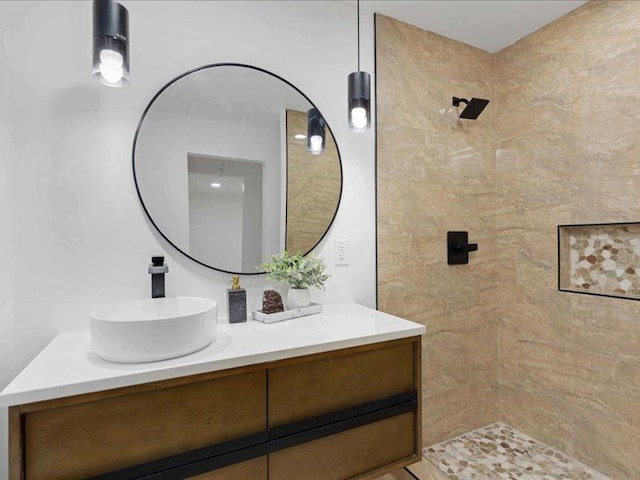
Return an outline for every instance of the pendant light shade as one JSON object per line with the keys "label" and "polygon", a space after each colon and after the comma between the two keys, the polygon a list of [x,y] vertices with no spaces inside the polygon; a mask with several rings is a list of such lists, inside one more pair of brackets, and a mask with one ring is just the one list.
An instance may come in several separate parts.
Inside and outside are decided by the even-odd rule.
{"label": "pendant light shade", "polygon": [[110,0],[93,0],[93,62],[92,77],[97,81],[105,85],[113,87],[123,87],[130,84],[129,71],[129,26],[127,9],[120,4]]}
{"label": "pendant light shade", "polygon": [[313,108],[307,112],[308,121],[307,124],[307,148],[310,153],[316,155],[322,154],[325,150],[326,145],[325,138],[325,120],[317,109]]}
{"label": "pendant light shade", "polygon": [[363,132],[371,127],[370,104],[370,74],[362,71],[358,71],[350,74],[348,78],[348,115],[349,129],[355,132]]}
{"label": "pendant light shade", "polygon": [[358,47],[357,51],[358,59],[358,71],[351,73],[348,77],[348,125],[350,130],[356,132],[363,132],[371,128],[370,94],[370,74],[366,72],[360,71],[360,0],[357,0],[357,27]]}

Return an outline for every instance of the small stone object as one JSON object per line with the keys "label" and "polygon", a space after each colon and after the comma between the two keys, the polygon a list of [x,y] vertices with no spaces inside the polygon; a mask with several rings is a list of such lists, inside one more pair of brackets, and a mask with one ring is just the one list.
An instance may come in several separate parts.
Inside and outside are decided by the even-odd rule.
{"label": "small stone object", "polygon": [[282,312],[284,311],[284,307],[282,297],[277,291],[273,290],[267,290],[263,292],[263,297],[262,301],[263,305],[262,311],[266,314],[270,314]]}

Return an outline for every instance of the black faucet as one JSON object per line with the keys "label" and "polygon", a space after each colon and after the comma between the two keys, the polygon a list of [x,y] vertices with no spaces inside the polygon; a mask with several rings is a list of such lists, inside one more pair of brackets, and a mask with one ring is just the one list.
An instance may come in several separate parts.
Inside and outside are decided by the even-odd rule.
{"label": "black faucet", "polygon": [[168,266],[164,262],[164,256],[154,256],[148,270],[152,277],[151,290],[151,294],[152,298],[165,298],[165,275],[169,270]]}

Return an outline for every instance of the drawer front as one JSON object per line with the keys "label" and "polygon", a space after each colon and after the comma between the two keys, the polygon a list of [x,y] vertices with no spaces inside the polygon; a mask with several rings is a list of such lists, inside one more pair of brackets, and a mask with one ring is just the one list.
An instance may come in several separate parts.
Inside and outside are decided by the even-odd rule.
{"label": "drawer front", "polygon": [[263,456],[255,459],[220,469],[215,471],[192,477],[191,480],[267,480],[267,456]]}
{"label": "drawer front", "polygon": [[266,371],[258,371],[108,398],[24,414],[25,470],[27,480],[68,480],[84,478],[161,458],[266,430]]}
{"label": "drawer front", "polygon": [[415,412],[410,412],[390,418],[273,453],[269,457],[269,480],[291,480],[295,479],[314,480],[344,480],[359,477],[382,467],[406,460],[407,465],[413,461],[414,452]]}
{"label": "drawer front", "polygon": [[269,369],[269,427],[271,428],[326,414],[383,398],[413,391],[416,387],[414,383],[414,342],[398,341],[379,345],[379,348],[343,353],[333,357],[317,359]]}

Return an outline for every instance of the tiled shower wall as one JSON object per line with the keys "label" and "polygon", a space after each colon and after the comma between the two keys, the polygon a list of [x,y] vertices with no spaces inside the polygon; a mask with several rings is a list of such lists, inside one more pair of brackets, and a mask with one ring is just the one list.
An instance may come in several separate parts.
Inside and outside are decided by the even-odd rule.
{"label": "tiled shower wall", "polygon": [[[378,307],[426,324],[424,380],[424,440],[425,446],[499,419],[619,480],[640,479],[640,301],[557,292],[556,225],[640,221],[640,2],[607,2],[593,1],[494,56],[383,16],[377,20],[378,176]],[[481,247],[468,266],[447,267],[444,239],[447,229],[466,229]],[[453,95],[483,97],[493,100],[477,121],[457,125],[440,112]]]}
{"label": "tiled shower wall", "polygon": [[498,264],[501,299],[499,334],[500,368],[500,419],[619,480],[640,479],[640,302],[635,301],[557,292],[557,260],[556,225],[636,221],[640,220],[640,9],[640,2],[591,2],[496,55],[496,127]]}
{"label": "tiled shower wall", "polygon": [[[492,207],[495,202],[495,166],[493,120],[496,109],[490,105],[482,115],[482,121],[461,123],[439,111],[451,107],[452,96],[494,98],[491,56],[485,52],[377,14],[376,19],[378,146],[377,161],[378,255],[378,300],[380,309],[425,324],[428,330],[424,340],[423,397],[423,442],[427,445],[497,421],[497,395],[496,238]],[[470,241],[480,243],[479,251],[471,253],[471,264],[452,267],[446,265],[446,236],[448,230],[469,230]]]}

